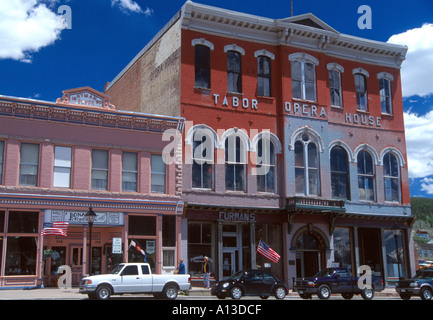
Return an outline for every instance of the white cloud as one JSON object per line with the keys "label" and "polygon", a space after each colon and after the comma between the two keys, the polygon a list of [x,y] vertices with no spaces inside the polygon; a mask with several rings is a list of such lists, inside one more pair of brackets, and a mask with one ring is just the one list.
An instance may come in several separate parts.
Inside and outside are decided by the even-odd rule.
{"label": "white cloud", "polygon": [[404,113],[405,130],[408,161],[409,173],[409,178],[421,178],[433,175],[433,110],[423,115],[418,115],[410,110]]}
{"label": "white cloud", "polygon": [[391,36],[388,41],[388,43],[400,44],[408,46],[408,51],[406,56],[406,60],[402,63],[402,84],[403,96],[419,95],[424,96],[430,93],[433,93],[433,83],[431,80],[433,61],[433,23],[425,23],[422,27],[409,30],[405,32]]}
{"label": "white cloud", "polygon": [[421,180],[421,190],[426,192],[428,194],[433,194],[433,178],[430,178],[426,177]]}
{"label": "white cloud", "polygon": [[[9,58],[25,62],[31,62],[32,57],[31,54],[38,51],[41,48],[49,45],[55,42],[59,38],[61,31],[67,27],[63,17],[57,14],[47,7],[47,5],[36,0],[0,0],[0,59],[7,59]],[[49,4],[52,1],[44,1]]]}
{"label": "white cloud", "polygon": [[113,6],[117,6],[123,11],[126,13],[132,12],[146,14],[144,15],[149,16],[153,13],[153,9],[150,8],[142,9],[139,4],[132,0],[111,0],[112,7]]}

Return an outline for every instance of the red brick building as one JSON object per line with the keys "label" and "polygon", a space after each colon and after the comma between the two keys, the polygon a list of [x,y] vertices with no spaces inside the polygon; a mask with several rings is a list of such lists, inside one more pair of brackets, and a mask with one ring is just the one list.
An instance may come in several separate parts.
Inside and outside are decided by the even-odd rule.
{"label": "red brick building", "polygon": [[[368,264],[388,282],[395,279],[399,265],[400,272],[409,273],[413,271],[410,206],[400,78],[400,65],[405,56],[407,48],[359,38],[340,33],[313,15],[309,14],[282,19],[270,19],[199,4],[188,1],[181,9],[141,52],[106,86],[105,91],[123,109],[182,117],[186,119],[183,142],[182,198],[186,203],[183,218],[183,246],[188,252],[188,272],[200,275],[202,255],[212,258],[214,278],[221,278],[243,268],[269,267],[288,282],[294,277],[307,276],[330,265],[344,265],[354,273],[360,265]],[[276,265],[255,253],[258,240],[263,240],[282,256]],[[396,250],[392,235],[394,224],[399,232],[400,264],[392,257]],[[264,169],[262,175],[255,172]]]}

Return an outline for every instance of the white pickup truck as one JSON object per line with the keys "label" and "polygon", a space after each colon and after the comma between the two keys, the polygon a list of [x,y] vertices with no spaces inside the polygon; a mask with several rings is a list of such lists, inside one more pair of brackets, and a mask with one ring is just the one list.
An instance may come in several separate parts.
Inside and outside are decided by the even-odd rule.
{"label": "white pickup truck", "polygon": [[94,299],[105,300],[109,299],[111,295],[137,293],[151,293],[157,298],[172,299],[176,298],[179,290],[185,291],[189,290],[191,286],[190,279],[190,275],[186,274],[172,274],[160,275],[151,273],[150,265],[146,263],[121,263],[109,274],[104,274],[85,277],[81,280],[79,287],[79,292],[88,295],[90,299]]}

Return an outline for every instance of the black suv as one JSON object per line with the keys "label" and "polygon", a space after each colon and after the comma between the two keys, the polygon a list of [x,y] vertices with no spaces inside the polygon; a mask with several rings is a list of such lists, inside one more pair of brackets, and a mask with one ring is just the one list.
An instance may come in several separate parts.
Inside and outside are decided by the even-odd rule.
{"label": "black suv", "polygon": [[416,275],[410,279],[401,280],[397,283],[396,290],[402,299],[407,300],[414,296],[418,295],[424,300],[431,300],[433,296],[433,267],[427,267],[421,269],[417,271]]}

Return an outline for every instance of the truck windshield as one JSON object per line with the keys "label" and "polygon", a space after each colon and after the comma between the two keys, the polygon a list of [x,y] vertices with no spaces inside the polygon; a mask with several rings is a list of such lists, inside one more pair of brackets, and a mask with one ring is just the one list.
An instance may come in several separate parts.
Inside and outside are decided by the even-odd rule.
{"label": "truck windshield", "polygon": [[116,266],[111,272],[111,274],[117,274],[121,271],[124,266],[123,264],[120,264]]}
{"label": "truck windshield", "polygon": [[326,268],[326,269],[320,271],[313,276],[315,277],[331,277],[334,272],[335,272],[335,269]]}
{"label": "truck windshield", "polygon": [[425,270],[421,269],[416,273],[415,278],[419,279],[432,278],[433,276],[433,270]]}

